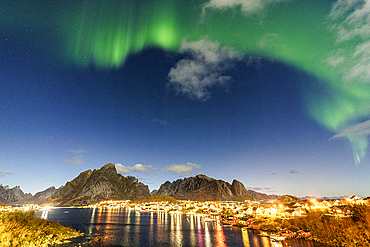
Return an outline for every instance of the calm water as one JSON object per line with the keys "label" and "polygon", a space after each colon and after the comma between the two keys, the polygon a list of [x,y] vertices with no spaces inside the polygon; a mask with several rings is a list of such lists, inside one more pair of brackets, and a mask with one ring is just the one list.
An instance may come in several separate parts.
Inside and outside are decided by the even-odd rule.
{"label": "calm water", "polygon": [[203,247],[214,246],[224,247],[229,246],[264,247],[315,247],[324,246],[308,241],[300,241],[296,240],[279,242],[273,242],[268,238],[258,236],[257,232],[242,230],[236,227],[223,227],[216,223],[212,222],[205,222],[200,216],[177,214],[171,214],[148,212],[140,212],[133,210],[114,208],[105,208],[101,209],[97,208],[56,208],[44,213],[40,211],[35,213],[36,216],[45,218],[51,221],[56,221],[63,225],[71,227],[84,233],[84,237],[73,240],[73,242],[61,246],[76,246],[80,243],[86,243],[82,246],[193,246],[199,246]]}

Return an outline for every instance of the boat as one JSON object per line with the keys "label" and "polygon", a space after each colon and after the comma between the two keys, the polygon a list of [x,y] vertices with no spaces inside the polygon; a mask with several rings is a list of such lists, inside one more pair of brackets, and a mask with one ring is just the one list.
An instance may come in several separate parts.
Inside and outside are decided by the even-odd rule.
{"label": "boat", "polygon": [[271,234],[269,237],[274,241],[280,241],[278,242],[285,240],[286,238],[286,236],[274,234]]}
{"label": "boat", "polygon": [[203,221],[208,222],[215,222],[215,219],[213,218],[208,218],[210,217],[207,218]]}

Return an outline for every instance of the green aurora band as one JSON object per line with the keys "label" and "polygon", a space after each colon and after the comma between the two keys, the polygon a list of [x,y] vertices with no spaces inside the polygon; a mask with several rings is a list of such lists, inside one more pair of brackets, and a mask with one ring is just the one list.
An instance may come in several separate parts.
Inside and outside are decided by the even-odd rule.
{"label": "green aurora band", "polygon": [[[354,35],[341,41],[340,31],[343,31],[345,17],[350,15],[353,8],[344,9],[345,16],[339,17],[332,13],[335,8],[336,1],[306,0],[267,1],[265,8],[252,12],[242,11],[241,3],[220,8],[212,7],[208,1],[174,1],[170,0],[140,1],[123,0],[119,1],[108,0],[100,1],[93,0],[79,1],[72,1],[67,4],[62,4],[55,0],[50,3],[50,15],[44,16],[51,20],[46,23],[34,17],[35,13],[41,15],[41,9],[33,8],[33,12],[25,14],[23,22],[0,17],[0,21],[11,26],[18,22],[20,26],[33,25],[26,22],[36,24],[42,32],[58,27],[59,32],[54,38],[60,49],[58,59],[66,59],[71,64],[83,68],[93,65],[99,68],[108,70],[123,66],[127,55],[140,52],[147,47],[158,47],[170,52],[176,52],[182,40],[195,41],[205,37],[222,45],[230,47],[244,54],[260,56],[298,68],[316,78],[316,84],[296,82],[302,84],[302,101],[307,112],[315,121],[329,130],[337,133],[351,125],[367,119],[370,112],[370,77],[358,69],[367,65],[369,53],[364,52],[370,35]],[[348,135],[354,154],[355,163],[359,164],[361,160],[365,156],[368,143],[367,135]],[[11,15],[19,10],[13,5],[0,14]],[[356,6],[359,7],[364,2],[359,0]]]}

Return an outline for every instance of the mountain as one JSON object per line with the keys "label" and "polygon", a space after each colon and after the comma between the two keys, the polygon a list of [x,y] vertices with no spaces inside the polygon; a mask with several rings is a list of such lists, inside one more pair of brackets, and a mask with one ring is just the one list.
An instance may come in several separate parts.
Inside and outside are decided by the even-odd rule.
{"label": "mountain", "polygon": [[246,189],[242,183],[236,180],[233,181],[232,184],[221,180],[217,180],[203,175],[199,175],[195,176],[177,180],[173,182],[166,181],[165,183],[161,185],[159,189],[156,193],[156,195],[160,195],[171,196],[179,200],[207,201],[237,201],[252,200],[254,199]]}
{"label": "mountain", "polygon": [[16,186],[10,189],[9,186],[4,186],[0,185],[0,202],[4,204],[13,204],[32,203],[32,202],[33,197],[32,194],[26,193],[23,192],[20,188],[20,186]]}
{"label": "mountain", "polygon": [[132,176],[126,176],[126,178],[130,180],[132,183],[136,185],[136,186],[139,190],[141,194],[145,197],[151,196],[151,194],[148,186],[144,184],[143,183],[138,181],[138,179]]}
{"label": "mountain", "polygon": [[114,199],[114,200],[133,199],[145,197],[140,191],[138,187],[127,178],[117,173],[117,171],[114,164],[108,163],[101,168],[94,171],[88,170],[79,174],[76,178],[71,181],[66,183],[59,191],[45,201],[54,205],[84,205],[93,204],[103,200]]}
{"label": "mountain", "polygon": [[257,192],[253,190],[248,190],[248,191],[252,196],[258,200],[273,200],[278,199],[282,196],[274,195],[270,195],[263,193]]}
{"label": "mountain", "polygon": [[292,204],[299,203],[303,203],[304,201],[296,197],[289,195],[284,195],[282,196],[278,199],[281,203],[286,204]]}
{"label": "mountain", "polygon": [[44,201],[58,192],[60,188],[58,189],[57,189],[53,186],[50,187],[43,191],[39,192],[34,195],[34,199],[39,202],[43,202]]}

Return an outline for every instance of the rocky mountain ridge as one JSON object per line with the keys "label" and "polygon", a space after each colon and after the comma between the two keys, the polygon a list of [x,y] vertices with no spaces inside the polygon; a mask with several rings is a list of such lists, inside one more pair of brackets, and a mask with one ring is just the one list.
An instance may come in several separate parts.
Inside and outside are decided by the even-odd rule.
{"label": "rocky mountain ridge", "polygon": [[55,205],[84,205],[96,203],[103,200],[113,199],[117,200],[124,199],[135,199],[144,197],[137,186],[127,178],[117,173],[117,171],[114,164],[108,163],[101,168],[92,171],[90,170],[83,172],[73,180],[69,182],[55,194],[48,198],[46,202]]}
{"label": "rocky mountain ridge", "polygon": [[248,191],[252,196],[258,200],[271,200],[278,199],[282,196],[272,194],[272,195],[267,194],[254,191],[255,190],[248,190]]}
{"label": "rocky mountain ridge", "polygon": [[83,205],[95,203],[107,199],[136,199],[153,195],[167,195],[178,199],[200,201],[235,201],[277,199],[277,195],[269,195],[246,189],[240,181],[234,180],[231,184],[222,180],[218,180],[201,174],[193,177],[188,177],[171,182],[167,181],[157,190],[150,192],[148,186],[141,182],[136,178],[132,176],[123,176],[118,174],[114,164],[108,163],[99,169],[83,171],[77,177],[70,181],[60,188],[50,187],[43,191],[37,193],[33,196],[29,193],[23,193],[19,186],[10,189],[9,186],[2,186],[0,183],[0,204],[7,204],[46,203],[56,205]]}
{"label": "rocky mountain ridge", "polygon": [[12,204],[25,203],[32,201],[33,196],[29,193],[24,193],[20,188],[20,186],[16,186],[12,188],[9,188],[9,186],[4,186],[0,185],[0,203],[8,204]]}
{"label": "rocky mountain ridge", "polygon": [[231,184],[222,180],[217,180],[206,176],[201,174],[194,177],[189,177],[171,182],[167,181],[161,185],[159,189],[156,193],[156,195],[162,195],[174,197],[175,199],[182,200],[205,201],[238,201],[251,200],[255,199],[246,189],[242,183],[236,180],[234,180]]}

